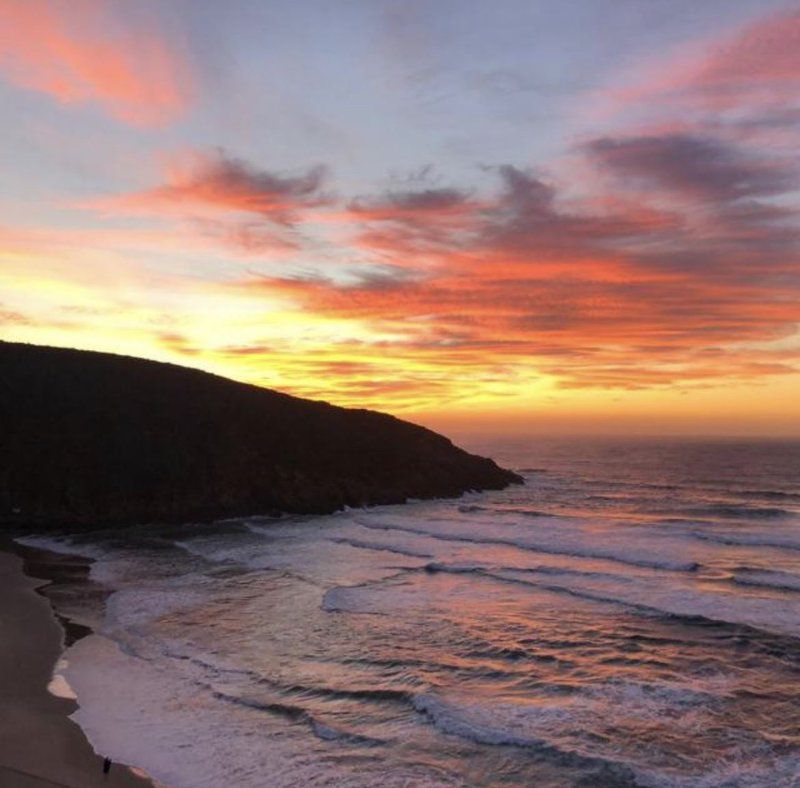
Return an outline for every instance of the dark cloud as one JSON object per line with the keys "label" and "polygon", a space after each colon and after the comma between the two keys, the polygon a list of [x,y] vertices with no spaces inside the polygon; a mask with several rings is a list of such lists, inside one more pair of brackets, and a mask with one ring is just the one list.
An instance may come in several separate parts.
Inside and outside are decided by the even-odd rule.
{"label": "dark cloud", "polygon": [[381,218],[394,221],[408,221],[420,214],[444,212],[462,208],[468,201],[469,193],[455,188],[425,188],[418,190],[391,191],[379,197],[365,198],[358,198],[351,203],[350,210],[357,214],[362,214],[370,218]]}
{"label": "dark cloud", "polygon": [[88,207],[110,213],[156,216],[176,216],[189,223],[195,235],[203,235],[222,245],[247,253],[276,255],[294,252],[307,240],[300,235],[298,228],[309,210],[329,205],[333,198],[323,191],[327,172],[323,165],[313,166],[298,174],[287,174],[256,167],[241,159],[229,156],[223,149],[211,152],[190,151],[176,157],[164,176],[164,182],[157,187],[140,192],[118,196],[89,203]]}
{"label": "dark cloud", "polygon": [[222,150],[215,154],[196,157],[188,169],[174,175],[170,183],[149,193],[154,200],[204,203],[224,209],[254,213],[279,223],[290,223],[298,209],[322,205],[328,200],[321,192],[327,170],[323,165],[317,165],[298,175],[285,175],[253,167],[243,160],[229,157]]}
{"label": "dark cloud", "polygon": [[585,144],[584,149],[598,164],[618,175],[640,181],[645,186],[665,189],[686,196],[721,203],[747,198],[774,196],[796,187],[796,180],[783,162],[756,159],[720,139],[705,138],[688,134],[667,134],[654,136],[602,137]]}

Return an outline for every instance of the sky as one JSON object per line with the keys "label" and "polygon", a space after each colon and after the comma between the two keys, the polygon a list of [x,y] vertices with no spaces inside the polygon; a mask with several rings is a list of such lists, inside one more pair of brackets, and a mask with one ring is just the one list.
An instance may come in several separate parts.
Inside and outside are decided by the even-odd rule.
{"label": "sky", "polygon": [[443,430],[800,436],[800,5],[779,0],[374,0],[0,0],[0,336],[7,340],[116,352],[196,367],[244,381],[347,406],[376,408]]}

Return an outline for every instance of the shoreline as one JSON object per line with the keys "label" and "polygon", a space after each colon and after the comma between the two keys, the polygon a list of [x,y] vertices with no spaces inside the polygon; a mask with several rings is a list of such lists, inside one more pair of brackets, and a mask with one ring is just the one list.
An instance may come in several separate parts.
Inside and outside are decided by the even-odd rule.
{"label": "shoreline", "polygon": [[68,717],[80,706],[75,700],[54,695],[48,689],[54,668],[66,649],[78,640],[92,633],[91,628],[70,620],[55,609],[48,590],[57,592],[60,584],[88,577],[89,563],[79,556],[65,556],[16,544],[8,535],[0,537],[0,631],[4,647],[0,651],[0,704],[4,712],[0,717],[0,783],[11,788],[96,788],[157,788],[152,780],[136,773],[133,767],[114,761],[109,774],[103,774],[103,756],[96,754],[80,726]]}

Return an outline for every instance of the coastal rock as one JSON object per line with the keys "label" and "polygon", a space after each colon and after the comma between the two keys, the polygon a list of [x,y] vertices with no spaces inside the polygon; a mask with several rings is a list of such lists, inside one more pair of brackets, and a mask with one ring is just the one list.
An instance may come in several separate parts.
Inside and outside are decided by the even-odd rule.
{"label": "coastal rock", "polygon": [[407,499],[456,496],[468,490],[497,489],[522,480],[516,474],[498,467],[492,460],[469,454],[432,431],[385,414],[302,399],[184,367],[110,354],[0,342],[0,524],[8,527],[75,528],[119,524],[193,520],[275,513],[328,513],[347,506],[399,503]]}

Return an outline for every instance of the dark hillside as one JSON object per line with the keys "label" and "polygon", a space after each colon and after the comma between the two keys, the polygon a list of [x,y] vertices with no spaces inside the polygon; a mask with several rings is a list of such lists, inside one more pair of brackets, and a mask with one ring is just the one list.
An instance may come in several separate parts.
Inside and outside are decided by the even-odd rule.
{"label": "dark hillside", "polygon": [[41,528],[211,518],[274,512],[323,513],[349,506],[401,502],[408,498],[455,496],[469,489],[498,489],[520,478],[496,465],[493,461],[465,453],[439,434],[378,412],[339,408],[325,403],[301,399],[186,368],[117,355],[0,342],[0,523]]}

